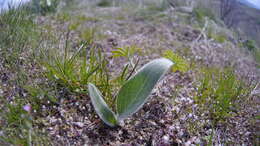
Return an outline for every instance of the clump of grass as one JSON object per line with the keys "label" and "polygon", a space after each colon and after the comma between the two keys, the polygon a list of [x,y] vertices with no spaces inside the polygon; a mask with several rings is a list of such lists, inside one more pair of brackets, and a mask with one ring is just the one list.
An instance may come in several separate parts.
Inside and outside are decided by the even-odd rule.
{"label": "clump of grass", "polygon": [[244,103],[246,100],[251,91],[251,86],[247,86],[243,81],[238,79],[235,74],[232,70],[227,68],[222,70],[215,68],[204,68],[206,69],[202,69],[202,76],[200,85],[199,85],[197,94],[194,99],[195,99],[196,104],[198,104],[202,110],[205,110],[209,112],[209,116],[212,121],[213,121],[213,125],[215,125],[221,122],[225,122],[226,119],[236,113],[236,110],[238,110],[240,106],[240,103]]}
{"label": "clump of grass", "polygon": [[[51,52],[49,54],[45,53],[42,53],[45,59],[43,59],[42,64],[46,69],[46,74],[49,79],[53,80],[64,87],[67,87],[73,91],[83,91],[85,86],[88,82],[90,80],[98,85],[102,84],[102,83],[105,79],[106,75],[104,70],[106,69],[106,61],[104,58],[103,54],[101,52],[100,48],[94,47],[96,46],[91,47],[85,43],[81,45],[79,49],[75,52],[71,54],[70,55],[67,49],[64,50],[64,54],[59,54]],[[52,54],[56,54],[57,55],[52,55]]]}
{"label": "clump of grass", "polygon": [[36,26],[34,22],[33,21],[33,17],[30,13],[27,7],[19,7],[17,8],[10,8],[9,11],[1,13],[0,16],[0,46],[1,50],[0,53],[1,57],[8,66],[12,66],[16,64],[19,64],[19,58],[26,49],[29,53],[29,49],[35,47],[37,44],[38,37],[39,35],[37,31],[36,30]]}

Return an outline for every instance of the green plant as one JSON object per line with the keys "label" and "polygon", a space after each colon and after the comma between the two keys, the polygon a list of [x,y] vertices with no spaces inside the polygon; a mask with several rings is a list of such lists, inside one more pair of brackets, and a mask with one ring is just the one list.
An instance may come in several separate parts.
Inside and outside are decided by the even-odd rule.
{"label": "green plant", "polygon": [[250,51],[256,51],[257,49],[257,48],[256,44],[254,40],[247,40],[242,44],[244,44],[244,48],[245,47]]}
{"label": "green plant", "polygon": [[104,100],[100,91],[93,84],[89,83],[88,86],[89,94],[94,108],[99,116],[106,124],[110,126],[114,126],[118,124],[118,123],[134,113],[141,108],[143,104],[148,100],[148,96],[158,81],[173,64],[173,62],[167,59],[163,58],[161,59],[157,59],[147,64],[140,69],[137,74],[130,78],[122,87],[119,92],[116,96],[116,114],[111,110]]}
{"label": "green plant", "polygon": [[260,68],[260,49],[256,50],[254,53],[254,57],[256,61],[258,64],[258,68]]}
{"label": "green plant", "polygon": [[80,35],[81,38],[89,44],[92,44],[94,41],[96,30],[95,28],[88,28],[84,30],[83,30]]}
{"label": "green plant", "polygon": [[59,13],[56,15],[56,19],[62,22],[70,21],[72,18],[72,17],[69,13],[63,12],[64,13]]}
{"label": "green plant", "polygon": [[175,62],[175,64],[173,68],[172,66],[172,71],[174,72],[178,71],[183,72],[183,73],[188,71],[189,67],[189,64],[181,57],[172,51],[170,50],[166,50],[168,51],[165,51],[163,55],[164,57],[169,59]]}
{"label": "green plant", "polygon": [[201,24],[204,24],[204,20],[205,22],[204,18],[207,17],[212,20],[216,21],[215,15],[214,15],[210,9],[198,7],[193,9],[193,14],[198,22]]}
{"label": "green plant", "polygon": [[34,129],[33,124],[33,117],[31,113],[31,108],[29,104],[26,104],[26,101],[22,100],[21,98],[17,97],[15,101],[12,102],[14,103],[9,103],[5,101],[4,100],[5,106],[2,111],[1,109],[0,111],[1,115],[1,119],[0,121],[4,121],[1,126],[0,129],[1,132],[0,137],[0,144],[11,145],[49,145],[49,138],[45,135],[42,134],[38,129]]}
{"label": "green plant", "polygon": [[217,42],[221,43],[224,43],[227,39],[225,35],[219,34],[215,34],[217,35],[213,36],[213,40],[214,38]]}
{"label": "green plant", "polygon": [[117,48],[113,49],[112,54],[113,52],[113,57],[117,58],[118,57],[123,57],[127,59],[128,59],[128,61],[133,68],[134,64],[134,55],[136,54],[141,55],[142,53],[142,49],[137,47],[133,45],[132,46],[128,46],[120,48]]}
{"label": "green plant", "polygon": [[5,65],[12,66],[18,64],[21,54],[26,51],[29,52],[29,48],[30,49],[36,46],[38,38],[39,38],[38,32],[36,30],[37,27],[33,21],[33,17],[30,13],[27,7],[20,7],[16,8],[12,7],[6,12],[4,12],[0,14],[0,48],[0,60],[4,59]]}
{"label": "green plant", "polygon": [[216,32],[212,30],[215,28],[209,27],[207,29],[207,35],[208,37],[213,39],[220,43],[224,43],[227,39],[226,34],[225,36],[224,32]]}
{"label": "green plant", "polygon": [[58,6],[59,2],[59,0],[32,0],[32,4],[34,12],[40,13],[44,15],[47,13],[51,12],[55,12]]}
{"label": "green plant", "polygon": [[203,109],[201,110],[205,110],[209,111],[209,115],[210,117],[213,121],[213,125],[219,123],[217,122],[225,121],[225,119],[231,116],[233,112],[233,109],[239,109],[239,104],[240,102],[245,100],[245,96],[246,97],[250,94],[251,88],[251,87],[246,85],[243,81],[239,80],[231,69],[226,69],[222,70],[215,68],[204,68],[206,69],[202,69],[202,77],[201,82],[198,88],[198,92],[194,99],[197,104]]}
{"label": "green plant", "polygon": [[41,63],[46,69],[46,74],[48,78],[65,87],[67,87],[73,91],[82,92],[84,89],[84,85],[90,81],[94,82],[99,85],[103,85],[105,86],[107,74],[106,73],[106,61],[100,49],[95,46],[91,47],[85,43],[80,46],[80,47],[77,51],[71,54],[69,53],[68,49],[64,48],[64,54],[60,54],[56,52],[52,52],[47,53],[47,51],[42,51],[43,60],[42,58]]}
{"label": "green plant", "polygon": [[251,52],[255,59],[258,64],[258,68],[260,65],[260,47],[259,49],[255,41],[253,40],[247,40],[241,44]]}
{"label": "green plant", "polygon": [[146,20],[155,20],[159,18],[161,18],[167,15],[164,14],[164,10],[167,9],[161,5],[159,6],[155,4],[150,4],[148,5],[147,6],[147,7],[137,9],[136,13],[135,11],[135,16],[136,16],[141,19]]}
{"label": "green plant", "polygon": [[102,0],[96,4],[98,5],[96,6],[103,7],[108,7],[112,5],[111,1],[109,0]]}

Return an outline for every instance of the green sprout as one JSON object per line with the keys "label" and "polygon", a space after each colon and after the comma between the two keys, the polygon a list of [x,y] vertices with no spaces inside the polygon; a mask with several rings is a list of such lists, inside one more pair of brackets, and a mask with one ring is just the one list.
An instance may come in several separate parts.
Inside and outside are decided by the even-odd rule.
{"label": "green sprout", "polygon": [[187,61],[185,60],[180,56],[175,53],[171,50],[168,50],[164,52],[164,57],[169,59],[173,61],[174,59],[175,64],[173,68],[172,66],[172,71],[174,72],[179,71],[183,73],[187,72],[189,69],[189,65]]}
{"label": "green sprout", "polygon": [[119,92],[116,96],[116,104],[115,102],[116,109],[116,113],[111,110],[105,101],[102,97],[101,93],[96,86],[90,83],[88,85],[89,94],[94,108],[98,115],[103,121],[103,122],[112,127],[117,125],[126,118],[130,116],[139,110],[147,100],[152,90],[156,84],[166,72],[173,64],[173,62],[165,58],[157,59],[145,65],[133,76],[128,80],[126,82],[119,91]]}

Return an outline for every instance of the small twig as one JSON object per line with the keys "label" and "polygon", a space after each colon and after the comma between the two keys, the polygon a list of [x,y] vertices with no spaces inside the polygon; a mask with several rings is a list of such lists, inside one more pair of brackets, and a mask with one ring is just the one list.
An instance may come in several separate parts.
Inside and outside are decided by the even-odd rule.
{"label": "small twig", "polygon": [[260,91],[258,91],[256,90],[260,83],[259,82],[251,92],[250,95],[254,95],[260,93]]}
{"label": "small twig", "polygon": [[208,25],[208,20],[206,17],[205,22],[203,29],[201,31],[200,35],[192,42],[191,47],[191,51],[193,49],[195,45],[203,35],[205,38],[206,34],[205,36],[205,31]]}
{"label": "small twig", "polygon": [[140,60],[139,57],[134,67],[126,79],[127,80],[130,78],[135,71],[139,63]]}

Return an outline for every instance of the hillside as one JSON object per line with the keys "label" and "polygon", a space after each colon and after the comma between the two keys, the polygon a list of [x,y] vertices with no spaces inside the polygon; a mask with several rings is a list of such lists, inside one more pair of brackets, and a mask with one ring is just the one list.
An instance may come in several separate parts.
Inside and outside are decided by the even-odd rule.
{"label": "hillside", "polygon": [[[206,9],[209,13],[213,13],[215,17],[224,21],[224,22],[228,28],[233,30],[234,33],[236,33],[236,37],[239,42],[252,41],[255,46],[258,46],[258,51],[259,53],[260,38],[259,34],[260,28],[260,22],[259,24],[260,16],[260,10],[251,5],[247,2],[243,0],[212,0],[214,1],[208,0],[196,0],[198,1],[193,1],[194,3],[189,6],[194,7],[200,7]],[[183,1],[187,1],[189,0],[185,0]]]}
{"label": "hillside", "polygon": [[[179,5],[174,8],[164,1],[149,0],[139,1],[101,1],[85,0],[65,1],[53,6],[39,5],[40,9],[35,9],[31,4],[0,14],[0,145],[158,145],[259,145],[259,115],[260,77],[259,62],[246,46],[240,43],[236,34],[204,9],[195,7],[191,11],[185,7]],[[87,84],[94,83],[100,91],[109,107],[116,112],[117,107],[113,106],[115,98],[121,87],[134,78],[134,74],[147,63],[161,57],[167,58],[175,63],[172,67],[158,83],[149,96],[149,100],[136,113],[122,121],[115,127],[110,127],[102,121],[93,106]],[[148,71],[147,76],[157,74],[156,69],[153,73]]]}

